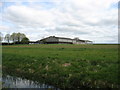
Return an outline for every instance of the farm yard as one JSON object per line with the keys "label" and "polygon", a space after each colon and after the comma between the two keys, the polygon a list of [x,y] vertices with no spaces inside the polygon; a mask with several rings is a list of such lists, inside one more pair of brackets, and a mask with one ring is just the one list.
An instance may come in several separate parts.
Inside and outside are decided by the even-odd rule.
{"label": "farm yard", "polygon": [[118,45],[83,45],[63,44],[44,44],[39,45],[35,44],[37,45],[10,45],[2,46],[2,64],[3,74],[25,78],[30,80],[37,81],[41,83],[45,83],[61,89],[68,88],[117,88],[118,86]]}

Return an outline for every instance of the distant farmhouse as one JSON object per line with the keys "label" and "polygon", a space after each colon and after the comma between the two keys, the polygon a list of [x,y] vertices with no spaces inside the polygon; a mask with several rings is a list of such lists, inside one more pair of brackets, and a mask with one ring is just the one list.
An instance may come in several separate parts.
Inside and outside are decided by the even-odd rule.
{"label": "distant farmhouse", "polygon": [[49,36],[51,37],[44,38],[40,40],[36,41],[36,44],[92,44],[92,41],[86,40],[82,40],[78,38],[73,38],[75,39],[61,37]]}

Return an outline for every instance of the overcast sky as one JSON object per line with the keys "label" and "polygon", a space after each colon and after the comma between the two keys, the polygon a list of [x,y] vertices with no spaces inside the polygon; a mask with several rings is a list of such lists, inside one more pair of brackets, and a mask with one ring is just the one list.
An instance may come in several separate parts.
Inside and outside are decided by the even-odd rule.
{"label": "overcast sky", "polygon": [[117,43],[118,41],[118,0],[18,0],[3,0],[0,4],[0,21],[2,20],[2,22],[0,22],[0,31],[4,35],[8,33],[11,34],[14,32],[18,32],[25,33],[27,37],[31,40],[39,40],[42,38],[50,36],[54,36],[67,37],[71,38],[78,37],[81,39],[91,40],[97,43]]}

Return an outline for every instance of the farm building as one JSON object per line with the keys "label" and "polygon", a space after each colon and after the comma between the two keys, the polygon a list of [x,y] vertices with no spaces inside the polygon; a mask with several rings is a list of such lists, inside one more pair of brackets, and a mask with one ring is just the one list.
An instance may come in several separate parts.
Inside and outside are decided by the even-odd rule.
{"label": "farm building", "polygon": [[92,41],[86,40],[81,40],[77,38],[74,39],[61,37],[50,36],[50,37],[45,38],[38,41],[40,44],[92,44]]}

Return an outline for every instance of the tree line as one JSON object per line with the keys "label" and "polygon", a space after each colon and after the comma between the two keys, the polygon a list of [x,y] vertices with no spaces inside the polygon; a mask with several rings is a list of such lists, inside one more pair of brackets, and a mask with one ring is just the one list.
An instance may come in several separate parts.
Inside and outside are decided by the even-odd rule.
{"label": "tree line", "polygon": [[6,34],[4,37],[3,35],[0,31],[0,42],[4,41],[3,40],[7,41],[7,42],[9,45],[11,40],[13,44],[28,44],[29,42],[29,40],[24,33],[19,33],[21,32],[16,33],[12,33],[10,36],[10,34]]}

